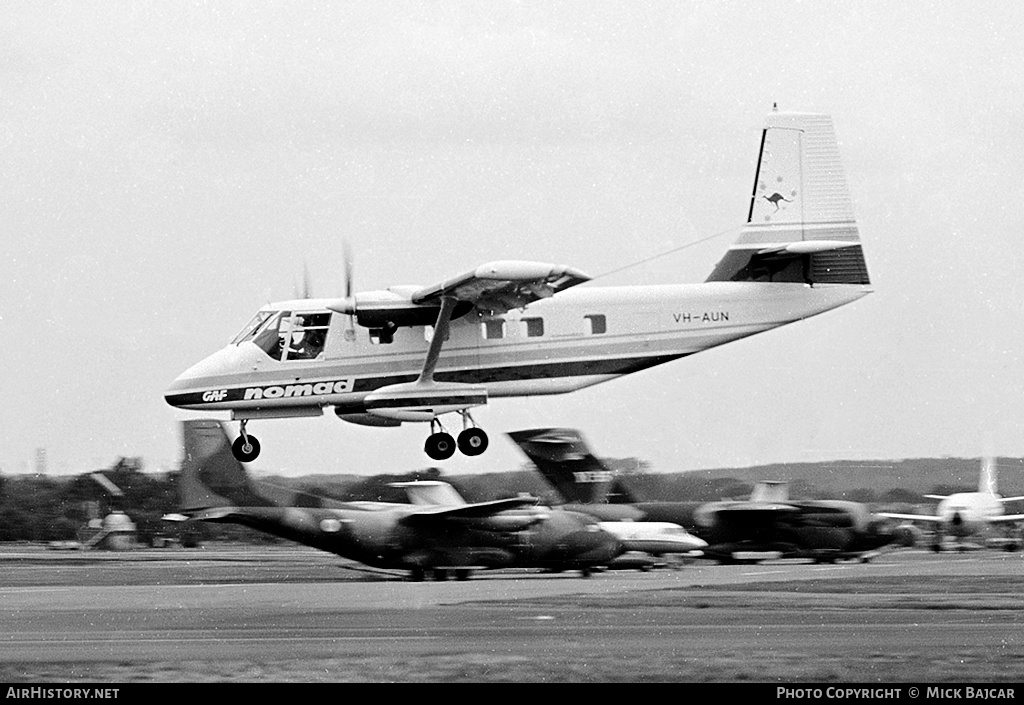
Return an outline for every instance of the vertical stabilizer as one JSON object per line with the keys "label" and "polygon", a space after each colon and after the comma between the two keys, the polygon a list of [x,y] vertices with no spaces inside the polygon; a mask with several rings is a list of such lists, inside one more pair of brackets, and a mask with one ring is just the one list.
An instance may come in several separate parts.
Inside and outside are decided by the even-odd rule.
{"label": "vertical stabilizer", "polygon": [[820,114],[772,112],[766,119],[746,224],[740,237],[715,268],[708,281],[758,281],[848,284],[866,285],[870,283],[837,142],[830,116]]}
{"label": "vertical stabilizer", "polygon": [[245,468],[232,454],[229,439],[220,421],[204,419],[182,421],[182,430],[184,457],[178,487],[180,510],[184,512],[219,507],[269,506],[273,504],[255,492],[247,475]]}
{"label": "vertical stabilizer", "polygon": [[[615,474],[598,458],[594,456],[580,433],[574,429],[561,428],[514,431],[508,434],[534,464],[538,470],[566,502],[590,504],[606,502],[615,482]],[[626,494],[622,488],[615,487],[616,491]]]}
{"label": "vertical stabilizer", "polygon": [[755,486],[748,501],[762,503],[785,503],[789,502],[788,482],[782,481],[759,481]]}
{"label": "vertical stabilizer", "polygon": [[451,507],[464,506],[467,502],[451,484],[441,481],[421,480],[416,481],[388,483],[393,487],[404,488],[410,503],[422,506],[442,506]]}
{"label": "vertical stabilizer", "polygon": [[989,494],[993,495],[998,494],[997,479],[997,465],[994,457],[989,454],[982,458],[978,489],[979,493]]}

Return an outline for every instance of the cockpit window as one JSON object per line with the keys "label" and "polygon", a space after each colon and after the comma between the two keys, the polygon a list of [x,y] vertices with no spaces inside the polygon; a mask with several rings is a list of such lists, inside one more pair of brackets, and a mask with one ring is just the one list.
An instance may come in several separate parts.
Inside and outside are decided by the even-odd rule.
{"label": "cockpit window", "polygon": [[[275,312],[254,331],[251,339],[253,343],[274,359],[280,360],[283,351],[287,322],[290,315],[288,311]],[[282,326],[283,320],[286,326]]]}
{"label": "cockpit window", "polygon": [[322,356],[330,323],[330,311],[301,313],[289,311],[261,311],[234,340],[234,344],[250,341],[275,360],[301,360],[316,359]]}
{"label": "cockpit window", "polygon": [[232,340],[230,344],[235,345],[252,338],[266,321],[275,313],[271,311],[259,311],[239,333]]}
{"label": "cockpit window", "polygon": [[314,313],[297,314],[289,320],[289,331],[288,336],[290,340],[286,350],[286,360],[317,359],[323,352],[331,316],[330,312]]}

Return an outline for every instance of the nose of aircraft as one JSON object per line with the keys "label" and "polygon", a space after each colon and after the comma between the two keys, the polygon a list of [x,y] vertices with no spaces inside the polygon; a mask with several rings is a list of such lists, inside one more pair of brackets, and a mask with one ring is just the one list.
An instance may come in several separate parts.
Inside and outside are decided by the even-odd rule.
{"label": "nose of aircraft", "polygon": [[164,395],[168,404],[181,408],[217,408],[209,403],[217,400],[210,395],[216,396],[217,391],[237,381],[232,377],[246,369],[247,359],[243,346],[232,345],[219,350],[190,367],[179,375],[168,387]]}

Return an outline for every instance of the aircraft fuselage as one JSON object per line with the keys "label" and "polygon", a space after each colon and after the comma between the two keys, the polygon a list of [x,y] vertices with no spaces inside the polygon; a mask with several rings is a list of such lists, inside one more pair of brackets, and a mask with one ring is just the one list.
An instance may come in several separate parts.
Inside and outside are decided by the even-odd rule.
{"label": "aircraft fuselage", "polygon": [[407,524],[401,520],[417,511],[417,506],[377,502],[350,502],[336,508],[276,507],[238,507],[222,520],[240,524],[372,566],[385,569],[448,568],[490,568],[519,567],[567,569],[594,567],[606,564],[622,552],[622,547],[616,537],[602,530],[595,521],[584,515],[559,510],[549,511],[542,519],[519,531],[498,531],[483,529],[466,522],[450,521],[439,527]]}
{"label": "aircraft fuselage", "polygon": [[950,536],[965,537],[984,531],[990,526],[992,520],[1004,514],[1003,504],[997,496],[978,492],[953,494],[939,502],[936,513],[941,519],[944,533]]}
{"label": "aircraft fuselage", "polygon": [[[467,385],[484,398],[567,393],[827,311],[862,297],[871,290],[857,286],[748,282],[710,282],[686,285],[575,288],[502,315],[487,315],[474,311],[452,321],[434,376],[435,382]],[[343,314],[328,312],[326,300],[305,299],[270,305],[265,311],[322,315],[329,322],[323,352],[315,359],[292,359],[265,351],[252,340],[233,343],[190,368],[175,380],[164,396],[172,406],[196,410],[231,410],[236,418],[318,415],[324,406],[334,406],[339,415],[364,413],[367,394],[390,385],[414,382],[421,372],[431,326],[403,326],[394,331],[389,343]]]}

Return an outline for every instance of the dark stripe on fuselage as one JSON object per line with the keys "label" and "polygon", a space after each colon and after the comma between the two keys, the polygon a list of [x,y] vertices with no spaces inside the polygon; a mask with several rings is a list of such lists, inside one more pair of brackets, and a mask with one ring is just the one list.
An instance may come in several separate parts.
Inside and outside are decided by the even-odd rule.
{"label": "dark stripe on fuselage", "polygon": [[[515,381],[526,381],[550,378],[608,375],[624,375],[640,371],[684,357],[689,353],[666,355],[536,364],[455,371],[440,371],[435,374],[434,381],[478,385]],[[215,402],[202,399],[207,389],[186,393],[165,395],[166,402],[174,406],[183,406],[244,401],[246,389],[276,386],[271,384],[249,384],[239,387],[226,389],[226,394]],[[419,377],[418,373],[362,378],[355,380],[352,394],[363,395],[389,385],[413,382]],[[295,405],[318,405],[322,395],[306,395],[287,398],[295,401]],[[333,378],[344,377],[343,373],[336,370],[329,370]],[[293,381],[276,385],[297,384]],[[259,401],[249,400],[258,406]]]}

